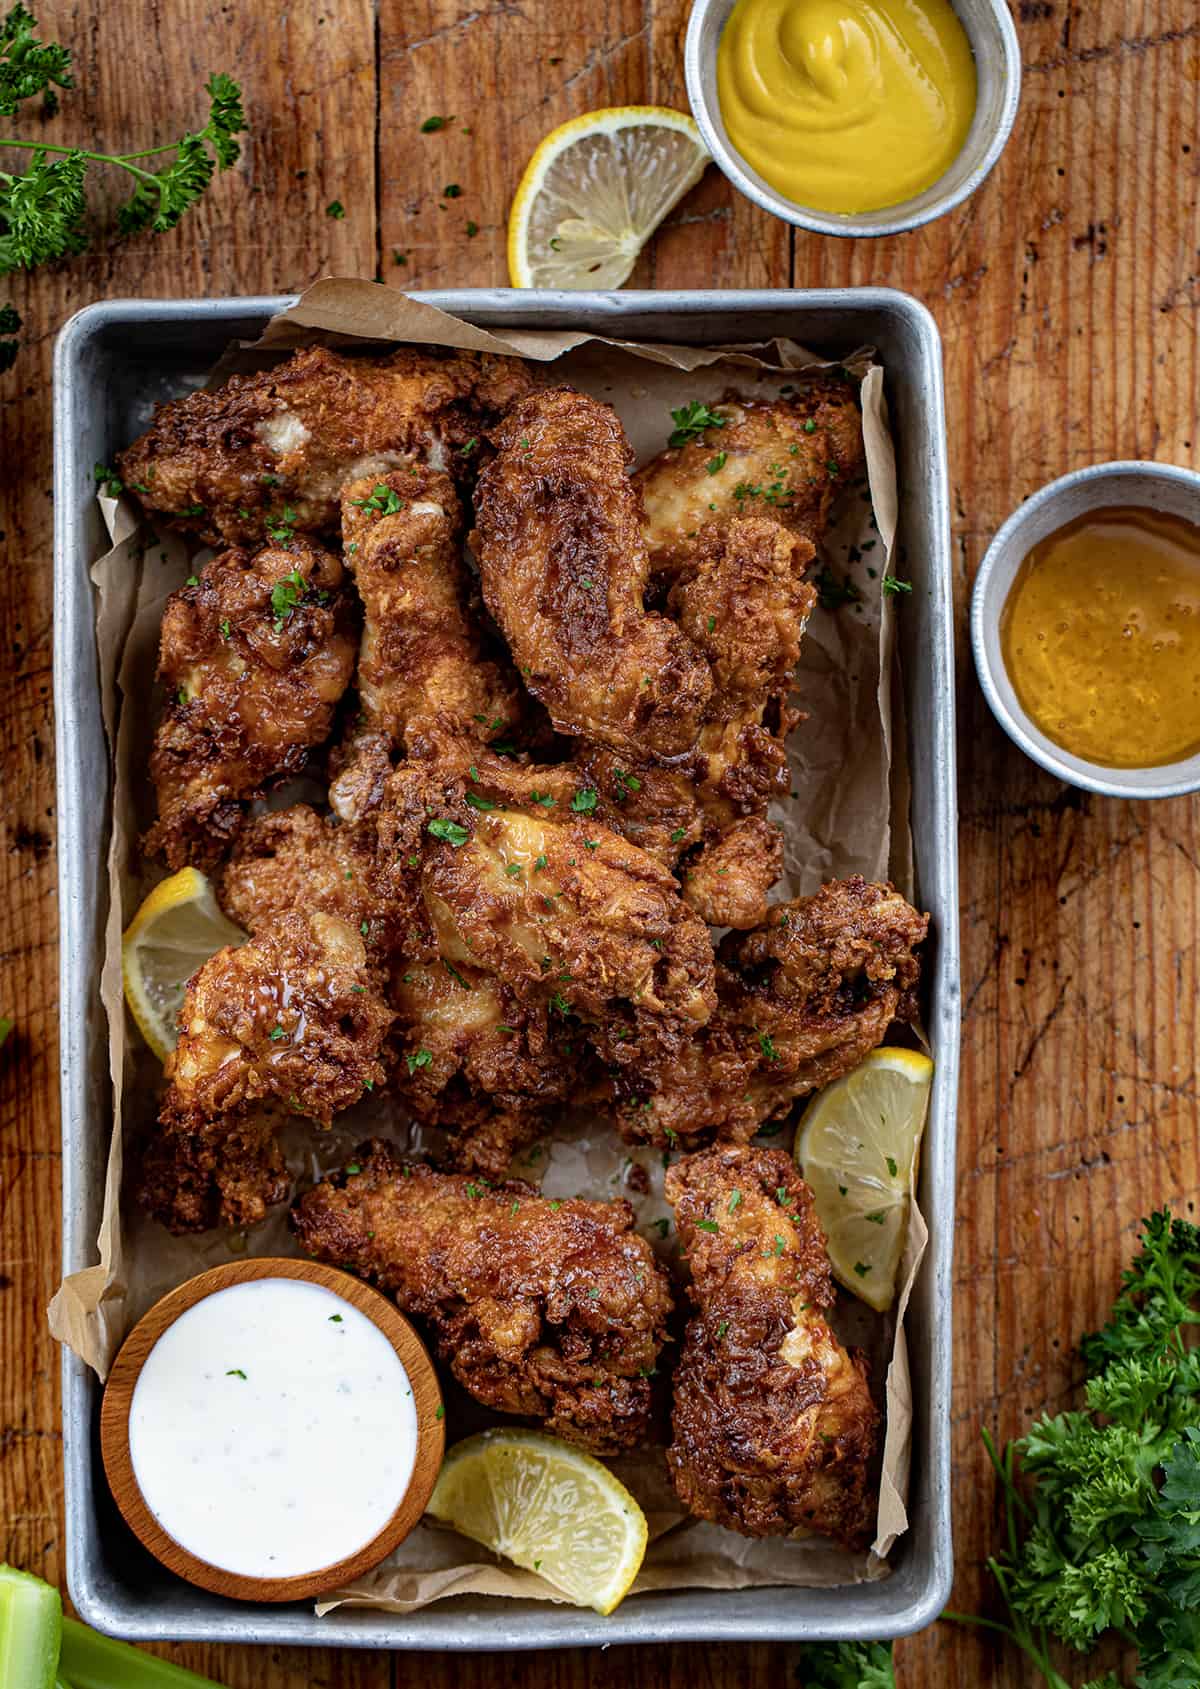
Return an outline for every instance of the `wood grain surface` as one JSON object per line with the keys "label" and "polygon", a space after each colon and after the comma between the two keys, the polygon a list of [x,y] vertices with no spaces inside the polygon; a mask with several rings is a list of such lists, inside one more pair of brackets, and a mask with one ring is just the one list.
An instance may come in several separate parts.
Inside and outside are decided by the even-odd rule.
{"label": "wood grain surface", "polygon": [[[58,1276],[59,1185],[51,662],[50,350],[54,333],[72,309],[102,296],[272,292],[337,271],[414,287],[503,283],[506,203],[527,155],[547,128],[592,106],[633,101],[685,104],[680,61],[687,0],[331,0],[283,9],[199,0],[108,0],[104,8],[44,1],[45,33],[75,48],[79,85],[54,121],[53,138],[129,148],[165,139],[198,116],[200,84],[216,68],[242,79],[254,132],[243,161],[174,232],[96,251],[6,287],[27,321],[19,364],[0,380],[0,444],[5,568],[0,576],[0,869],[4,876],[0,1009],[17,1023],[0,1056],[0,1558],[63,1582],[58,1357],[42,1315]],[[965,1027],[956,1261],[954,1447],[957,1608],[990,1600],[984,1564],[998,1521],[978,1426],[1006,1438],[1072,1396],[1074,1338],[1104,1316],[1139,1216],[1164,1200],[1190,1214],[1200,1191],[1197,1121],[1196,929],[1200,858],[1197,802],[1117,803],[1066,790],[1014,750],[991,721],[959,637]],[[1015,504],[1049,477],[1118,455],[1197,464],[1197,324],[1200,307],[1200,24],[1190,0],[1018,0],[1025,84],[1016,130],[994,175],[961,211],[913,235],[860,244],[795,234],[738,198],[712,169],[644,256],[633,281],[643,286],[888,284],[912,291],[934,310],[945,340],[957,600],[962,620],[973,572],[990,535]],[[164,1651],[234,1689],[382,1689],[395,1685],[577,1689],[620,1681],[647,1689],[687,1680],[702,1689],[794,1682],[792,1652],[769,1646],[677,1648],[496,1659],[182,1647]],[[897,1647],[901,1689],[965,1683],[1011,1689],[1030,1680],[1017,1660],[976,1635],[943,1623]],[[417,128],[433,112],[461,120],[428,136]]]}

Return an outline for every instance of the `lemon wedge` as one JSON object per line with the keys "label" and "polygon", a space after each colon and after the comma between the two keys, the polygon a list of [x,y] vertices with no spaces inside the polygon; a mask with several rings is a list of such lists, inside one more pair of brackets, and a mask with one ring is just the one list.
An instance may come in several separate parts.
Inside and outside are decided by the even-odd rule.
{"label": "lemon wedge", "polygon": [[575,1604],[610,1614],[628,1591],[641,1565],[647,1542],[647,1521],[628,1490],[596,1459],[548,1434],[505,1428],[470,1437],[449,1450],[427,1509],[433,1516],[525,1569],[533,1570]]}
{"label": "lemon wedge", "polygon": [[221,913],[208,878],[198,870],[188,866],[155,886],[142,903],[122,940],[122,975],[126,1004],[147,1043],[161,1061],[174,1049],[177,1041],[177,1014],[183,1002],[186,983],[199,966],[223,946],[243,944],[247,935]]}
{"label": "lemon wedge", "polygon": [[595,110],[567,122],[544,137],[525,169],[511,208],[508,227],[508,266],[513,286],[566,289],[617,289],[627,280],[646,241],[682,197],[698,182],[710,159],[695,122],[689,115],[663,107],[631,106]]}
{"label": "lemon wedge", "polygon": [[934,1068],[928,1056],[906,1048],[884,1047],[872,1051],[861,1065],[819,1093],[804,1112],[796,1138],[795,1159],[813,1193],[817,1212],[826,1236],[831,1267],[838,1280],[873,1309],[884,1312],[894,1301],[896,1275],[906,1236],[910,1203]]}

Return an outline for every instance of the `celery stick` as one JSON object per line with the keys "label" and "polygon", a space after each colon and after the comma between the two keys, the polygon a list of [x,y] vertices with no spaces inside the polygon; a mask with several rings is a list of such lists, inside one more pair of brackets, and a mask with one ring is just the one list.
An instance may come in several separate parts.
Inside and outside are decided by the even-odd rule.
{"label": "celery stick", "polygon": [[40,1579],[0,1563],[0,1689],[55,1689],[63,1620],[59,1592]]}
{"label": "celery stick", "polygon": [[[72,1689],[219,1689],[210,1680],[123,1643],[107,1638],[69,1617],[62,1620],[61,1674],[68,1680]],[[0,1689],[10,1689],[9,1682],[0,1675]],[[27,1689],[23,1683],[17,1683],[11,1689]],[[39,1680],[35,1689],[42,1689]],[[46,1681],[53,1683],[53,1675]]]}

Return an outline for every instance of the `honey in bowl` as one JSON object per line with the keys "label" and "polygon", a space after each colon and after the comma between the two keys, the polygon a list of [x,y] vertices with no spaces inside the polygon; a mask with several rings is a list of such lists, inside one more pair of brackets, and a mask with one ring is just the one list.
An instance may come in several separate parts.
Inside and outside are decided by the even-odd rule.
{"label": "honey in bowl", "polygon": [[1180,761],[1200,751],[1200,529],[1179,517],[1145,508],[1121,506],[1089,512],[1042,540],[1021,563],[1000,619],[1004,664],[1023,708],[1038,728],[1063,749],[1094,764],[1114,768],[1147,768]]}

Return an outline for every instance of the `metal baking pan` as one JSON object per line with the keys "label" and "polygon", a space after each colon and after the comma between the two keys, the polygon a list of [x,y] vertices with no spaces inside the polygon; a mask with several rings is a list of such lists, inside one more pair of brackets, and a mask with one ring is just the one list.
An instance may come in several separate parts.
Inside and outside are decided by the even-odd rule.
{"label": "metal baking pan", "polygon": [[[893,1574],[881,1582],[831,1589],[694,1590],[631,1596],[611,1619],[566,1606],[472,1597],[449,1599],[407,1616],[342,1608],[319,1620],[308,1606],[249,1607],[208,1595],[173,1577],[142,1551],[119,1519],[104,1482],[95,1441],[100,1390],[93,1374],[64,1349],[63,1406],[69,1591],[84,1620],[125,1639],[493,1651],[621,1643],[889,1638],[927,1626],[943,1608],[952,1580],[950,1521],[951,1275],[960,1000],[951,567],[940,340],[923,306],[897,291],[864,290],[576,293],[461,290],[416,296],[482,326],[594,330],[623,338],[706,344],[757,341],[784,334],[834,358],[870,342],[882,356],[898,453],[902,541],[914,590],[899,618],[908,725],[918,901],[933,914],[925,971],[927,1028],[938,1063],[920,1178],[931,1241],[908,1313],[915,1413],[909,1529],[893,1553]],[[94,496],[93,469],[145,428],[151,404],[196,384],[232,338],[254,338],[287,297],[192,301],[124,300],[92,305],[71,318],[58,339],[55,361],[55,686],[59,834],[60,990],[64,1271],[92,1265],[111,1125],[107,1043],[98,987],[107,899],[103,871],[108,826],[109,760],[101,720],[89,566],[105,544]]]}

